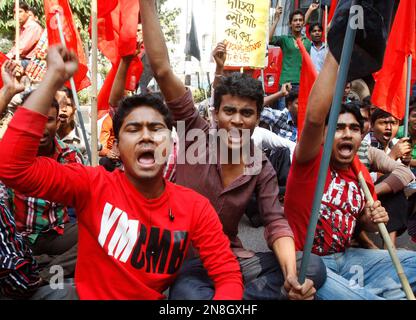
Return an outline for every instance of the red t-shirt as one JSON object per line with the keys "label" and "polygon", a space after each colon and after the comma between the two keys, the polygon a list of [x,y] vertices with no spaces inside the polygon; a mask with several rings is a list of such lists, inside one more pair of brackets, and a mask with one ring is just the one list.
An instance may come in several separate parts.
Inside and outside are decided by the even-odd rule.
{"label": "red t-shirt", "polygon": [[[365,197],[363,192],[359,185],[358,180],[351,168],[347,170],[334,170],[329,167],[320,210],[319,218],[316,229],[312,252],[318,255],[326,255],[338,252],[343,252],[350,244],[356,224],[357,219],[364,208],[365,204]],[[323,149],[322,149],[316,158],[305,164],[298,164],[295,155],[289,174],[286,189],[284,210],[295,237],[296,250],[303,250],[306,240],[307,229],[312,209],[313,201]]]}
{"label": "red t-shirt", "polygon": [[93,168],[77,164],[62,165],[51,159],[35,156],[47,118],[42,115],[23,108],[19,108],[10,124],[9,128],[0,144],[0,179],[7,185],[29,195],[72,206],[77,210],[79,233],[78,256],[75,278],[75,282],[78,294],[81,299],[164,299],[163,293],[173,281],[186,255],[190,242],[199,251],[204,265],[215,284],[215,299],[241,299],[243,292],[242,278],[239,265],[230,248],[230,242],[224,234],[217,214],[207,199],[192,190],[166,182],[166,189],[158,199],[146,199],[132,185],[123,172],[117,170],[111,173],[100,167]]}

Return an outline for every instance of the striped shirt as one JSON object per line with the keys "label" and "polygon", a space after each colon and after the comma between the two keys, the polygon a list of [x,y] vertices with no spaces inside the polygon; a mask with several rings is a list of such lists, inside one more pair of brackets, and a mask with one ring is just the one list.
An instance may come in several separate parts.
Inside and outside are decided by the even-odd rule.
{"label": "striped shirt", "polygon": [[[38,198],[28,197],[14,190],[8,189],[8,195],[11,200],[11,210],[15,213],[17,229],[21,232],[23,236],[27,237],[31,244],[35,243],[38,237],[41,233],[45,233],[51,230],[55,230],[59,234],[63,234],[64,230],[64,224],[69,221],[67,206]],[[52,158],[62,164],[77,163],[83,164],[82,156],[78,150],[65,144],[59,140],[55,138],[55,152]]]}
{"label": "striped shirt", "polygon": [[10,298],[27,298],[31,296],[38,287],[41,281],[38,272],[37,264],[28,245],[22,235],[16,230],[16,226],[13,213],[11,213],[9,200],[6,186],[0,182],[0,295]]}

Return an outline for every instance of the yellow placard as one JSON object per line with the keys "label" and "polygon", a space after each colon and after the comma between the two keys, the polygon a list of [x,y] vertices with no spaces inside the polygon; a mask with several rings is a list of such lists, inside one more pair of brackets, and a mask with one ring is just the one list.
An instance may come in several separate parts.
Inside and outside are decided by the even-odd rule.
{"label": "yellow placard", "polygon": [[268,25],[270,0],[222,0],[216,2],[217,31],[217,41],[225,40],[227,43],[227,55],[226,66],[248,67],[257,68],[263,68],[265,60],[266,44]]}

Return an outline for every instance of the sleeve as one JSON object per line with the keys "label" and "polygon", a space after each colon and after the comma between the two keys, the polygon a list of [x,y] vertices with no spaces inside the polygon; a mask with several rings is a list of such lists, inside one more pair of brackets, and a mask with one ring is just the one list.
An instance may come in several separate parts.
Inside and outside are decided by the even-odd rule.
{"label": "sleeve", "polygon": [[[294,150],[296,145],[294,142],[279,136],[273,132],[269,130],[260,127],[256,127],[254,133],[259,135],[260,137],[261,135],[261,146],[257,146],[262,149],[267,148],[272,150],[281,147],[285,147],[289,149],[290,151],[291,158],[292,160]],[[257,131],[258,133],[255,132]]]}
{"label": "sleeve", "polygon": [[278,197],[279,188],[276,173],[269,161],[267,161],[258,177],[256,188],[256,195],[265,228],[264,233],[267,244],[271,249],[275,240],[282,237],[294,237],[287,219],[284,214],[283,209],[279,202]]}
{"label": "sleeve", "polygon": [[387,183],[393,191],[395,193],[401,190],[411,182],[415,178],[411,170],[400,162],[395,161],[389,157],[382,151],[378,149],[373,147],[369,147],[368,156],[370,162],[371,170],[372,171],[383,173],[389,175],[383,182]]}
{"label": "sleeve", "polygon": [[201,206],[197,204],[197,210],[200,210],[193,222],[193,229],[192,244],[198,250],[204,266],[208,273],[209,277],[213,280],[215,287],[215,291],[214,300],[240,300],[243,296],[243,288],[242,275],[240,270],[240,266],[230,247],[230,241],[223,231],[222,225],[216,212],[208,200],[205,200]]}
{"label": "sleeve", "polygon": [[34,112],[23,107],[19,107],[8,128],[0,144],[0,179],[9,187],[29,196],[41,198],[71,206],[81,209],[88,201],[90,192],[89,171],[94,168],[89,168],[77,163],[63,165],[50,158],[42,157],[37,157],[38,146],[44,130],[47,119],[47,117],[39,113]]}
{"label": "sleeve", "polygon": [[283,37],[281,36],[273,36],[269,44],[272,45],[282,47],[283,45]]}
{"label": "sleeve", "polygon": [[195,107],[191,91],[187,87],[185,94],[181,97],[172,101],[166,102],[173,115],[174,121],[177,121],[176,126],[179,141],[186,141],[185,145],[185,149],[194,142],[185,140],[186,134],[192,129],[200,129],[207,133],[209,129],[209,123],[202,118]]}

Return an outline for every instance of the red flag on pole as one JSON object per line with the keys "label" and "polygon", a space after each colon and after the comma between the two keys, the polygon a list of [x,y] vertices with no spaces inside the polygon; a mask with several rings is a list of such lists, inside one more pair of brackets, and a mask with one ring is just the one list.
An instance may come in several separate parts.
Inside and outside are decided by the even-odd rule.
{"label": "red flag on pole", "polygon": [[[2,66],[9,58],[6,55],[1,52],[0,53],[0,70]],[[4,87],[3,86],[3,82],[1,76],[0,77],[0,88]]]}
{"label": "red flag on pole", "polygon": [[309,97],[310,92],[315,81],[317,77],[317,72],[310,57],[305,48],[300,38],[297,38],[296,42],[300,50],[302,57],[302,64],[301,69],[299,89],[298,102],[298,117],[297,121],[298,127],[298,140],[300,139],[301,133],[303,126],[306,113],[307,102]]}
{"label": "red flag on pole", "polygon": [[328,19],[327,17],[328,24],[330,24],[334,15],[336,7],[338,3],[338,0],[331,0],[330,9],[328,15]]}
{"label": "red flag on pole", "polygon": [[[98,32],[98,48],[112,64],[112,72],[108,75],[104,85],[100,92],[99,97],[101,102],[97,107],[102,110],[108,107],[108,101],[105,101],[109,96],[119,61],[120,57],[136,54],[137,46],[137,29],[139,18],[139,4],[137,0],[112,0],[110,1],[98,0],[98,20],[97,24]],[[126,90],[134,91],[139,83],[141,75],[143,71],[143,66],[140,57],[135,57],[130,65],[126,81]]]}
{"label": "red flag on pole", "polygon": [[372,103],[378,107],[390,113],[395,117],[399,119],[403,119],[405,114],[406,94],[407,62],[407,56],[411,54],[414,62],[416,58],[416,0],[401,0],[395,17],[387,43],[386,51],[384,57],[382,69],[374,75],[375,81],[376,82],[372,96]]}
{"label": "red flag on pole", "polygon": [[[74,22],[71,9],[67,0],[44,0],[44,4],[49,46],[61,43],[56,15],[57,11],[59,13],[61,22],[63,27],[64,36],[67,48],[74,51],[77,55],[79,60],[79,68],[77,72],[74,76],[74,80],[77,91],[79,91],[91,85],[87,75],[88,69],[86,56],[82,46],[82,43]],[[69,82],[65,85],[70,87]]]}

